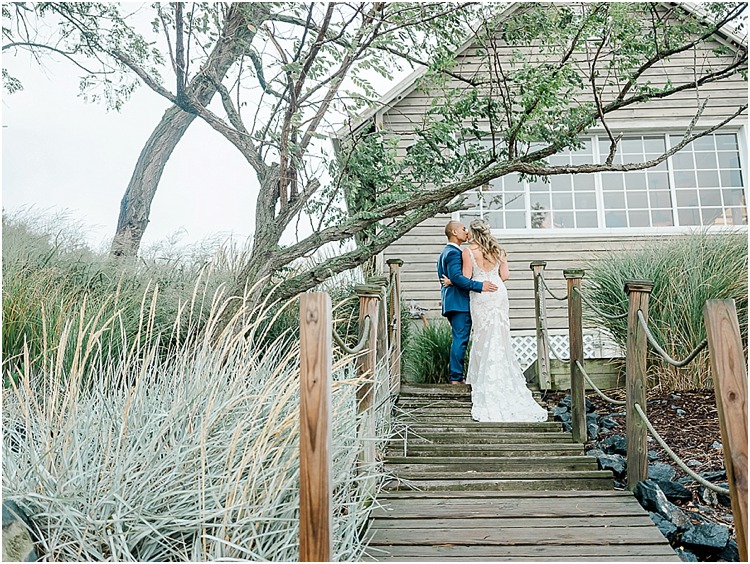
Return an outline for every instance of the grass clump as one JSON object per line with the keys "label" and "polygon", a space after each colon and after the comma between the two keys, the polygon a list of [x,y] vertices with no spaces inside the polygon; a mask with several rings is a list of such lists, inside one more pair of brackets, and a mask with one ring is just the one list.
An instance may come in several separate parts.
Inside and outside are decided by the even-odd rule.
{"label": "grass clump", "polygon": [[[17,380],[11,380],[5,394],[3,414],[3,497],[14,501],[28,514],[37,535],[43,561],[201,561],[223,559],[298,561],[299,453],[299,352],[296,338],[280,338],[269,345],[260,335],[257,320],[266,318],[267,312],[238,310],[229,324],[220,329],[220,320],[229,302],[218,293],[210,298],[210,312],[201,331],[189,318],[190,304],[185,304],[174,323],[192,328],[184,339],[172,341],[168,355],[159,354],[159,342],[144,338],[152,319],[147,315],[132,342],[126,335],[118,356],[100,346],[104,333],[124,322],[121,313],[86,324],[83,310],[63,331],[63,343],[70,326],[83,326],[71,351],[75,359],[87,358],[86,366],[97,368],[95,381],[82,362],[63,363],[64,347],[44,349],[43,357],[33,364],[26,346]],[[364,547],[359,535],[368,514],[358,481],[369,477],[356,474],[357,440],[356,378],[350,365],[341,361],[335,370],[333,392],[334,560],[358,560]]]}
{"label": "grass clump", "polygon": [[[656,240],[638,249],[623,251],[600,257],[589,265],[584,280],[584,292],[605,311],[616,314],[627,311],[627,297],[623,290],[625,281],[631,279],[651,280],[654,284],[649,304],[649,328],[661,346],[673,359],[682,360],[707,336],[702,313],[707,299],[733,299],[736,303],[742,337],[747,348],[748,294],[747,276],[748,268],[747,234],[725,231],[720,233],[695,232]],[[652,385],[660,385],[673,390],[712,387],[708,354],[705,350],[685,368],[675,368],[662,361],[649,346],[649,373]],[[609,320],[589,312],[589,321],[609,331],[619,345],[625,348],[627,333],[627,320]]]}
{"label": "grass clump", "polygon": [[[443,319],[431,320],[430,324],[419,330],[408,330],[408,340],[404,349],[404,362],[403,367],[405,380],[412,383],[437,384],[443,384],[448,382],[450,377],[450,351],[452,340],[452,332],[450,324]],[[464,362],[465,368],[468,359],[471,343],[469,345]]]}

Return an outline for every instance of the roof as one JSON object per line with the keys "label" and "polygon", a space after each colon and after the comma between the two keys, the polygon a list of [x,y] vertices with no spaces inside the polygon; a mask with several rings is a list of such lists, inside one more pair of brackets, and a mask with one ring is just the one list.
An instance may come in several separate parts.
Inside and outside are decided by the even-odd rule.
{"label": "roof", "polygon": [[[335,146],[341,140],[352,134],[366,123],[380,111],[391,108],[403,98],[412,92],[417,86],[419,78],[426,74],[428,68],[424,66],[417,69],[399,82],[382,96],[369,108],[360,114],[351,122],[347,123],[332,134]],[[678,6],[693,15],[704,20],[708,18],[708,14],[698,6],[691,3],[679,2],[663,2],[664,5],[672,7]],[[724,29],[719,32],[723,37],[739,46],[747,48],[747,35],[741,36],[734,30]],[[498,16],[498,18],[506,17],[518,8],[524,2],[512,2]],[[457,56],[463,53],[475,42],[475,38],[472,34],[457,51]]]}

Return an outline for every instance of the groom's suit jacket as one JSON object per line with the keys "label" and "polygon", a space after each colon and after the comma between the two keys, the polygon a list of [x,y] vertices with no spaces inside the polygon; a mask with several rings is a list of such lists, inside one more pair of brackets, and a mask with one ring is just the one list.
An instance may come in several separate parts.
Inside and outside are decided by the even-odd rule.
{"label": "groom's suit jacket", "polygon": [[441,286],[442,316],[452,312],[470,312],[469,291],[482,292],[482,283],[465,277],[462,272],[461,248],[451,244],[447,244],[437,261],[437,272],[439,281],[446,274],[451,281],[451,286]]}

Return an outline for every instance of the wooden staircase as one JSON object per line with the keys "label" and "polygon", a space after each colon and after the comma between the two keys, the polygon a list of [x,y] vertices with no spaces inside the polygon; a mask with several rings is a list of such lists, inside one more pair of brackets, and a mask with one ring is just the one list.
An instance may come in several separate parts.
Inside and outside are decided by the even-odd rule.
{"label": "wooden staircase", "polygon": [[386,454],[385,470],[390,476],[372,514],[367,560],[429,561],[472,560],[616,560],[680,561],[671,547],[630,493],[614,491],[611,472],[598,470],[595,459],[584,455],[583,449],[557,422],[525,423],[476,423],[470,417],[471,400],[468,385],[403,386],[395,412],[396,435],[391,441]]}

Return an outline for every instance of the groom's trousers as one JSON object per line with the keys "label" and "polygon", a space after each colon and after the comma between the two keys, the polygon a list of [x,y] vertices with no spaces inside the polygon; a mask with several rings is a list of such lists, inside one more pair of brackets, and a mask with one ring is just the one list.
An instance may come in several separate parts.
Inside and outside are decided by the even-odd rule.
{"label": "groom's trousers", "polygon": [[463,380],[463,371],[464,359],[469,339],[471,328],[471,317],[469,312],[449,312],[447,316],[452,328],[452,340],[450,354],[450,381],[457,381]]}

